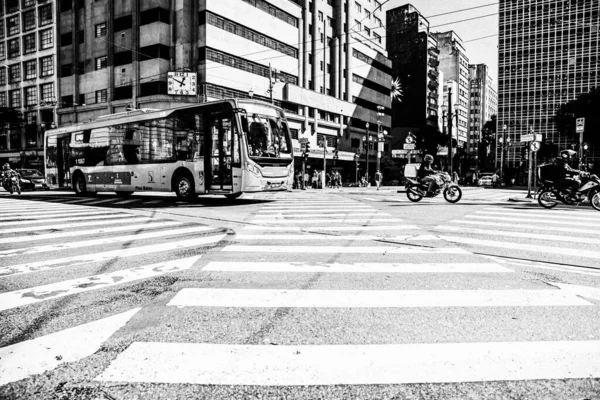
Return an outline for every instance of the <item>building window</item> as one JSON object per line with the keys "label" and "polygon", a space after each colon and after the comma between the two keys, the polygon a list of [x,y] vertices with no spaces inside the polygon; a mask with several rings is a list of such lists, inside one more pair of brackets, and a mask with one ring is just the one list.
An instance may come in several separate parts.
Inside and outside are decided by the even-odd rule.
{"label": "building window", "polygon": [[367,10],[365,8],[366,19],[369,20],[371,19],[371,13]]}
{"label": "building window", "polygon": [[53,55],[41,58],[40,59],[40,76],[42,77],[52,75],[54,74],[54,68]]}
{"label": "building window", "polygon": [[364,28],[364,30],[366,35],[369,36],[370,34],[370,27],[369,29],[366,25]]}
{"label": "building window", "polygon": [[20,45],[19,40],[17,37],[16,39],[10,40],[8,42],[8,58],[12,58],[16,57],[20,55]]}
{"label": "building window", "polygon": [[321,22],[323,22],[324,18],[324,16],[322,12],[320,10],[318,13],[318,20]]}
{"label": "building window", "polygon": [[36,51],[36,38],[35,33],[33,33],[23,36],[23,53],[26,54],[31,53]]}
{"label": "building window", "polygon": [[4,20],[2,19],[0,19],[0,39],[3,39],[5,37]]}
{"label": "building window", "polygon": [[46,29],[48,30],[40,31],[40,49],[45,49],[52,48],[53,46],[53,33],[52,29]]}
{"label": "building window", "polygon": [[107,68],[107,56],[97,57],[96,60],[95,69],[98,70],[102,69]]}
{"label": "building window", "polygon": [[373,36],[380,45],[381,43],[381,36],[378,34],[374,32],[373,31]]}
{"label": "building window", "polygon": [[99,90],[95,92],[95,97],[96,103],[106,103],[107,101],[107,89],[102,89],[104,90]]}
{"label": "building window", "polygon": [[49,5],[42,6],[38,8],[39,18],[39,26],[44,26],[52,23],[53,21],[52,8],[52,4],[47,4]]}
{"label": "building window", "polygon": [[7,101],[6,92],[0,92],[0,107],[7,107]]}
{"label": "building window", "polygon": [[9,107],[14,108],[21,108],[21,96],[20,89],[15,89],[17,90],[12,90],[8,93],[10,93],[10,102]]}
{"label": "building window", "polygon": [[25,79],[35,79],[37,76],[37,60],[33,60],[27,61],[23,63],[23,67],[25,75]]}
{"label": "building window", "polygon": [[358,32],[362,30],[362,26],[360,21],[356,20],[354,20],[355,25],[353,30],[356,32]]}
{"label": "building window", "polygon": [[107,35],[107,27],[106,23],[100,23],[102,24],[97,24],[95,28],[95,37],[102,37]]}
{"label": "building window", "polygon": [[25,8],[33,6],[36,4],[36,0],[23,0],[23,8]]}
{"label": "building window", "polygon": [[9,66],[9,83],[13,83],[20,82],[21,80],[21,68],[20,64],[14,64]]}
{"label": "building window", "polygon": [[[24,113],[24,118],[26,125],[37,125],[37,111],[30,111]],[[30,139],[33,143],[35,141],[34,137],[30,137]],[[32,146],[32,143],[28,143],[29,146]],[[31,104],[35,106],[36,103]]]}
{"label": "building window", "polygon": [[10,36],[16,34],[18,34],[20,31],[19,17],[20,16],[17,15],[7,18],[8,36]]}
{"label": "building window", "polygon": [[72,32],[68,32],[60,35],[60,46],[62,47],[67,46],[72,44]]}
{"label": "building window", "polygon": [[0,68],[0,86],[6,85],[6,68]]}
{"label": "building window", "polygon": [[362,12],[362,8],[360,4],[357,2],[355,2],[355,8],[357,13],[361,13]]}
{"label": "building window", "polygon": [[48,84],[44,84],[40,85],[41,100],[46,102],[50,102],[55,101],[54,87],[54,83],[46,83]]}
{"label": "building window", "polygon": [[23,15],[23,30],[25,31],[33,29],[35,29],[36,25],[36,23],[35,10],[31,10],[29,11],[23,12],[22,17]]}
{"label": "building window", "polygon": [[[4,42],[0,42],[0,60],[4,60],[6,57],[5,46]],[[0,68],[2,70],[4,70],[4,68]]]}
{"label": "building window", "polygon": [[7,13],[11,13],[19,10],[19,0],[6,0],[6,8]]}
{"label": "building window", "polygon": [[24,88],[25,106],[32,106],[37,104],[37,87],[35,86],[32,86]]}

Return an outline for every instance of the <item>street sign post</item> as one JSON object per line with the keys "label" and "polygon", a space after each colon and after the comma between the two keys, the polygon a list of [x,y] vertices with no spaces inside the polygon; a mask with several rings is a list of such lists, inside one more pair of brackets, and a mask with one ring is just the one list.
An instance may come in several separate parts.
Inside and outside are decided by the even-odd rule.
{"label": "street sign post", "polygon": [[576,133],[579,133],[579,168],[580,170],[582,166],[583,150],[583,136],[585,129],[585,118],[577,118],[576,121]]}
{"label": "street sign post", "polygon": [[416,144],[410,144],[406,143],[403,145],[403,149],[406,150],[414,150],[416,146],[414,145]]}

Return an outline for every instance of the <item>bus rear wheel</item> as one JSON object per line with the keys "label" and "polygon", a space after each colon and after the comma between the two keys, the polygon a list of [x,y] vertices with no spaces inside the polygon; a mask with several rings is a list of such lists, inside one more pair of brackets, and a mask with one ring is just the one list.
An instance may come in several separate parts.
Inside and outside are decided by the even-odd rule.
{"label": "bus rear wheel", "polygon": [[95,192],[88,192],[87,189],[86,181],[84,176],[83,173],[79,172],[74,175],[73,180],[73,188],[77,196],[94,195],[97,193]]}
{"label": "bus rear wheel", "polygon": [[175,183],[175,191],[178,198],[184,200],[190,200],[196,197],[196,194],[194,190],[194,182],[192,177],[187,174],[181,174],[176,178]]}

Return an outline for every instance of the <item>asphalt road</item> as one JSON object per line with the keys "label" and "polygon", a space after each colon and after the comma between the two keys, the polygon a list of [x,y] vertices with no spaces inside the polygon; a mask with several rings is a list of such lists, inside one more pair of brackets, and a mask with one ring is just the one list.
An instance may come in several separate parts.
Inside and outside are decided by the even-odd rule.
{"label": "asphalt road", "polygon": [[125,199],[109,196],[78,198],[67,192],[35,192],[16,197],[0,191],[0,399],[183,399],[193,398],[454,399],[600,399],[600,213],[584,206],[543,210],[534,203],[507,201],[524,194],[513,191],[465,188],[462,201],[449,205],[441,197],[412,203],[394,189],[346,188],[246,195],[232,202],[218,197],[201,198],[190,204],[162,195],[138,195]]}

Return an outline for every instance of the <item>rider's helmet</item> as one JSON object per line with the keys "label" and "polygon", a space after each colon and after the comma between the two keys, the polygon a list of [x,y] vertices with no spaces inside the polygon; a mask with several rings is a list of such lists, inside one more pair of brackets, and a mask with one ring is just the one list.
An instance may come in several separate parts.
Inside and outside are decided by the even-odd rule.
{"label": "rider's helmet", "polygon": [[565,149],[560,152],[560,155],[562,159],[567,160],[576,155],[576,152],[573,150],[569,149]]}
{"label": "rider's helmet", "polygon": [[10,165],[7,163],[6,162],[3,166],[3,170],[6,171],[8,171],[10,169]]}
{"label": "rider's helmet", "polygon": [[434,157],[432,155],[428,154],[426,154],[424,158],[424,161],[431,163],[433,163],[434,159]]}

